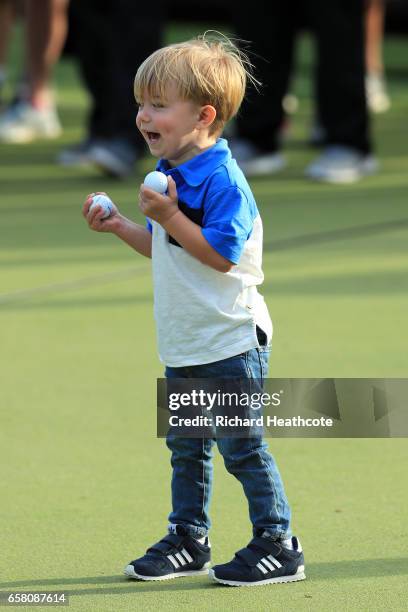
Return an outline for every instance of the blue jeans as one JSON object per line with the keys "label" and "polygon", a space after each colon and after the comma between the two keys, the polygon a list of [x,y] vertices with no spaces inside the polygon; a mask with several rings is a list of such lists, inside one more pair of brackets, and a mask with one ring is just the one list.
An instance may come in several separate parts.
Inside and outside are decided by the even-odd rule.
{"label": "blue jeans", "polygon": [[[209,513],[213,474],[212,459],[212,448],[215,441],[222,456],[227,470],[241,482],[249,505],[249,513],[254,535],[266,535],[276,540],[284,539],[290,537],[290,509],[284,490],[282,480],[275,461],[267,449],[267,445],[261,436],[248,438],[220,438],[216,440],[201,438],[183,438],[168,434],[166,442],[171,452],[171,464],[173,469],[171,486],[172,498],[172,511],[169,516],[169,530],[174,525],[183,525],[190,534],[199,537],[207,534],[211,525]],[[244,353],[224,360],[202,365],[183,367],[166,367],[165,374],[167,378],[231,378],[237,377],[263,379],[267,375],[268,361],[268,348],[255,348]]]}

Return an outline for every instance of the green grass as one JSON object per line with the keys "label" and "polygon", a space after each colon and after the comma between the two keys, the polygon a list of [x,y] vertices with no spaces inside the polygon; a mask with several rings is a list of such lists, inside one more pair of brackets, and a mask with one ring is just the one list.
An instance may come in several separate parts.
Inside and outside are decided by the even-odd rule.
{"label": "green grass", "polygon": [[[142,222],[136,206],[138,185],[154,161],[146,157],[133,177],[122,183],[111,182],[94,171],[64,170],[53,164],[58,149],[82,136],[87,101],[71,62],[61,62],[56,73],[64,134],[59,142],[0,147],[0,276],[1,358],[0,385],[1,427],[1,584],[2,590],[66,590],[71,596],[71,609],[86,610],[304,610],[404,610],[407,596],[406,464],[408,452],[405,440],[299,439],[269,441],[280,466],[293,510],[293,525],[305,548],[308,580],[303,583],[253,589],[233,589],[212,585],[205,577],[155,584],[126,582],[121,567],[163,534],[169,509],[169,457],[163,441],[155,438],[155,380],[163,371],[156,355],[150,265],[112,237],[89,232],[79,212],[86,193],[107,190],[126,215]],[[277,377],[405,377],[407,371],[406,348],[407,277],[408,97],[401,74],[408,43],[390,38],[385,46],[392,106],[390,113],[374,119],[374,135],[382,170],[355,186],[326,186],[305,182],[302,169],[315,154],[303,146],[311,116],[310,89],[310,45],[304,40],[302,58],[294,88],[301,102],[287,147],[290,167],[278,177],[251,182],[265,223],[264,292],[276,326],[270,374]],[[212,511],[214,562],[224,562],[250,538],[250,527],[241,487],[225,471],[218,455]],[[185,30],[172,27],[170,38],[185,37]]]}

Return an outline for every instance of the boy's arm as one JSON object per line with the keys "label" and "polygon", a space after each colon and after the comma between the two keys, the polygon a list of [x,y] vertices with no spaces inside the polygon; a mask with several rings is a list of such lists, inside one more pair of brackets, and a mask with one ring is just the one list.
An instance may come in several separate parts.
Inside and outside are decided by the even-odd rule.
{"label": "boy's arm", "polygon": [[104,212],[102,207],[95,207],[95,209],[89,212],[89,209],[92,203],[92,198],[94,194],[88,196],[83,206],[83,214],[90,228],[95,231],[100,232],[113,233],[138,252],[146,257],[151,258],[152,242],[152,236],[147,228],[133,222],[120,214],[116,206],[114,204],[112,214],[106,219],[102,219]]}
{"label": "boy's arm", "polygon": [[120,214],[120,218],[113,233],[138,252],[146,257],[151,258],[152,246],[152,236],[147,228],[133,222]]}
{"label": "boy's arm", "polygon": [[205,238],[202,233],[201,227],[192,221],[177,208],[177,212],[170,217],[169,220],[163,222],[162,227],[180,244],[192,255],[204,264],[209,266],[220,272],[225,273],[231,270],[234,264],[217,252],[208,242]]}
{"label": "boy's arm", "polygon": [[168,195],[164,196],[142,185],[140,193],[140,208],[145,215],[155,220],[188,252],[204,264],[209,266],[220,272],[225,273],[231,270],[234,264],[230,261],[222,256],[211,246],[202,233],[202,228],[187,217],[178,207],[178,201],[176,187],[173,179],[169,175],[168,180]]}

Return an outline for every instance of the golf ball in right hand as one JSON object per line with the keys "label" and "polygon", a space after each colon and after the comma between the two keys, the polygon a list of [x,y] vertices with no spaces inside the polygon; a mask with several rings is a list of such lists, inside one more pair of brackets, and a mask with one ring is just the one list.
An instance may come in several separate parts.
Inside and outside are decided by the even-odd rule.
{"label": "golf ball in right hand", "polygon": [[163,194],[167,191],[168,185],[167,176],[163,173],[158,171],[154,171],[147,174],[144,180],[144,185],[153,190],[159,193]]}
{"label": "golf ball in right hand", "polygon": [[104,214],[101,219],[104,219],[108,217],[112,214],[113,210],[113,203],[110,198],[105,195],[100,194],[93,197],[92,205],[88,208],[90,213],[96,206],[100,206],[104,210]]}

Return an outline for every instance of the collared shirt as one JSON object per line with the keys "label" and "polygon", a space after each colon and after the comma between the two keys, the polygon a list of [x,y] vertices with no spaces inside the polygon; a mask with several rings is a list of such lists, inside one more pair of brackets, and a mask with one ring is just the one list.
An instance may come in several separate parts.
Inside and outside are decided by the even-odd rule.
{"label": "collared shirt", "polygon": [[216,251],[235,265],[226,275],[203,264],[187,252],[157,222],[148,220],[147,227],[152,233],[152,250],[154,293],[154,311],[157,324],[159,356],[166,365],[174,367],[203,364],[227,358],[259,346],[256,331],[257,324],[271,341],[272,326],[264,300],[255,287],[263,282],[262,263],[262,223],[250,188],[242,172],[232,157],[226,140],[220,138],[212,147],[173,169],[166,160],[160,159],[156,169],[172,177],[176,184],[180,210],[202,228],[203,236]]}

